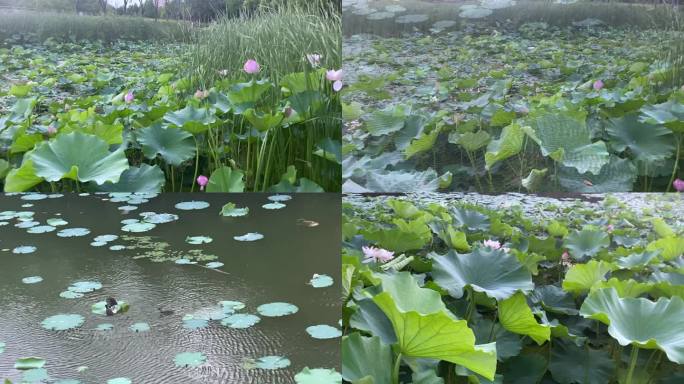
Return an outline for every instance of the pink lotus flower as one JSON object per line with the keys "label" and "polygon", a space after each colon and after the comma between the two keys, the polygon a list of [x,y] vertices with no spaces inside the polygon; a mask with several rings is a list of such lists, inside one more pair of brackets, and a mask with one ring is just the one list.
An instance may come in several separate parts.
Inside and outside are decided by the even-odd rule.
{"label": "pink lotus flower", "polygon": [[334,82],[332,87],[335,92],[339,92],[342,88],[343,86],[343,82],[339,80],[338,80]]}
{"label": "pink lotus flower", "polygon": [[487,247],[494,249],[500,249],[501,247],[501,245],[499,241],[491,240],[485,240],[483,243],[484,246]]}
{"label": "pink lotus flower", "polygon": [[604,86],[604,84],[602,80],[598,80],[593,83],[593,89],[597,91],[601,90]]}
{"label": "pink lotus flower", "polygon": [[321,62],[322,55],[318,54],[307,54],[306,57],[312,67],[318,67],[320,64],[320,60]]}
{"label": "pink lotus flower", "polygon": [[209,93],[207,90],[203,91],[198,89],[195,93],[194,96],[196,98],[200,100],[204,99],[204,98],[208,97]]}
{"label": "pink lotus flower", "polygon": [[130,91],[124,96],[124,100],[125,102],[130,104],[134,99],[134,95],[132,91]]}
{"label": "pink lotus flower", "polygon": [[394,258],[394,253],[387,250],[381,248],[369,247],[364,246],[362,249],[365,257],[363,263],[377,262],[384,263],[389,261]]}
{"label": "pink lotus flower", "polygon": [[256,60],[250,59],[245,62],[245,63],[243,67],[244,71],[249,74],[255,74],[259,72],[261,68],[259,64]]}
{"label": "pink lotus flower", "polygon": [[201,175],[197,177],[197,181],[200,186],[200,190],[203,191],[208,182],[209,179],[205,176],[203,175]]}
{"label": "pink lotus flower", "polygon": [[679,192],[683,192],[684,190],[684,180],[677,178],[673,183],[673,187]]}
{"label": "pink lotus flower", "polygon": [[343,73],[342,69],[336,71],[334,70],[330,70],[326,71],[326,79],[330,81],[341,81],[343,77]]}
{"label": "pink lotus flower", "polygon": [[609,224],[606,229],[607,233],[611,233],[614,229],[614,226],[611,224]]}
{"label": "pink lotus flower", "polygon": [[47,129],[48,136],[49,135],[53,135],[57,133],[57,128],[55,126],[51,125],[49,125]]}
{"label": "pink lotus flower", "polygon": [[567,250],[564,250],[561,257],[561,263],[566,266],[568,266],[572,265],[572,260]]}

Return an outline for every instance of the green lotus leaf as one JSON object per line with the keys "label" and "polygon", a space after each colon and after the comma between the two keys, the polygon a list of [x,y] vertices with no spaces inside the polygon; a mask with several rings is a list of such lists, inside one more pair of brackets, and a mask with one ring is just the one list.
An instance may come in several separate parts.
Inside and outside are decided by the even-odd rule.
{"label": "green lotus leaf", "polygon": [[422,220],[416,220],[406,221],[402,219],[394,219],[395,227],[390,229],[386,228],[374,228],[362,233],[369,241],[373,242],[386,249],[400,253],[409,250],[421,249],[431,241],[432,235],[430,228]]}
{"label": "green lotus leaf", "polygon": [[554,341],[548,367],[555,381],[561,384],[601,384],[610,382],[615,370],[615,365],[611,357],[606,351],[593,349],[588,347],[584,348],[579,347],[573,343],[562,339]]}
{"label": "green lotus leaf", "polygon": [[463,18],[476,19],[487,17],[493,13],[492,9],[474,6],[466,8],[462,6],[460,11],[459,16]]}
{"label": "green lotus leaf", "polygon": [[684,103],[671,100],[660,104],[652,105],[646,105],[641,108],[642,115],[640,120],[649,124],[662,124],[669,129],[675,132],[684,132]]}
{"label": "green lotus leaf", "polygon": [[602,167],[608,163],[609,157],[605,144],[600,141],[591,143],[591,134],[586,124],[586,113],[579,111],[556,111],[552,112],[540,111],[534,111],[527,120],[534,132],[533,138],[540,146],[543,155],[548,156],[568,167],[576,169],[581,174],[588,173],[598,175]]}
{"label": "green lotus leaf", "polygon": [[451,140],[451,136],[449,141],[455,144],[459,144],[467,151],[473,152],[487,145],[491,140],[490,134],[483,130],[480,130],[474,133],[472,132],[466,132],[460,135],[453,141]]}
{"label": "green lotus leaf", "polygon": [[528,192],[534,192],[540,189],[543,184],[546,175],[548,170],[549,169],[545,168],[540,170],[536,169],[532,169],[529,174],[526,178],[522,179],[521,184]]}
{"label": "green lotus leaf", "polygon": [[118,182],[122,173],[129,168],[128,161],[122,148],[110,153],[107,144],[102,140],[95,136],[75,132],[65,135],[61,135],[49,142],[44,142],[38,146],[31,153],[26,155],[32,160],[36,175],[48,181],[58,181],[65,178],[83,182],[93,181],[99,185],[108,182]]}
{"label": "green lotus leaf", "polygon": [[208,130],[212,124],[216,122],[216,117],[210,113],[210,110],[205,108],[196,108],[192,105],[188,105],[184,108],[174,112],[167,112],[164,116],[164,121],[165,121],[192,134],[197,134],[202,133]]}
{"label": "green lotus leaf", "polygon": [[430,225],[430,227],[437,236],[444,241],[447,246],[458,251],[465,252],[470,251],[470,246],[467,240],[467,237],[465,233],[457,230],[450,224],[439,221],[433,221]]}
{"label": "green lotus leaf", "polygon": [[254,232],[250,232],[243,235],[233,237],[235,240],[245,242],[250,242],[260,240],[264,238],[262,234]]}
{"label": "green lotus leaf", "polygon": [[494,164],[517,154],[521,151],[525,134],[522,128],[519,124],[511,124],[503,129],[499,139],[491,141],[487,147],[487,151],[485,154],[485,165],[486,169],[490,169]]}
{"label": "green lotus leaf", "polygon": [[280,112],[273,114],[262,112],[256,112],[253,108],[249,108],[243,112],[243,116],[247,119],[254,128],[261,132],[265,132],[274,128],[280,125],[283,120],[283,114]]}
{"label": "green lotus leaf", "polygon": [[159,155],[163,158],[165,162],[171,165],[176,166],[195,156],[195,144],[192,134],[180,129],[172,127],[164,127],[160,124],[155,124],[148,127],[136,130],[136,136],[139,143],[141,144],[143,153],[147,159],[154,159]]}
{"label": "green lotus leaf", "polygon": [[175,356],[174,360],[174,364],[178,367],[196,367],[201,365],[205,363],[207,359],[205,355],[200,352],[183,352],[185,353],[180,353]]}
{"label": "green lotus leaf", "polygon": [[313,338],[318,339],[328,339],[337,338],[342,336],[342,331],[337,328],[327,325],[324,324],[320,325],[310,326],[306,328],[307,333]]}
{"label": "green lotus leaf", "polygon": [[406,118],[403,110],[395,109],[386,109],[384,110],[379,110],[372,113],[365,122],[365,129],[373,136],[381,136],[390,134],[401,130],[404,126]]}
{"label": "green lotus leaf", "polygon": [[182,210],[199,210],[204,209],[209,207],[211,205],[207,202],[203,201],[197,201],[191,200],[193,201],[186,201],[175,204],[175,208]]}
{"label": "green lotus leaf", "polygon": [[325,72],[322,68],[308,73],[304,72],[291,73],[281,77],[279,82],[281,86],[285,88],[290,92],[294,94],[303,92],[314,89],[318,89],[322,78]]}
{"label": "green lotus leaf", "polygon": [[271,370],[282,369],[287,367],[291,364],[290,360],[284,357],[280,356],[267,356],[259,358],[255,361],[255,367],[262,369]]}
{"label": "green lotus leaf", "polygon": [[345,380],[353,383],[384,384],[393,384],[391,375],[393,363],[392,351],[389,345],[382,343],[379,337],[363,337],[359,332],[355,332],[348,336],[344,336],[342,340],[342,376]]}
{"label": "green lotus leaf", "polygon": [[42,368],[36,368],[24,371],[22,378],[22,383],[42,383],[47,382],[50,378],[48,374],[46,369]]}
{"label": "green lotus leaf", "polygon": [[369,172],[366,176],[367,181],[366,186],[369,190],[376,192],[435,192],[439,187],[439,179],[437,173],[431,169],[423,171],[400,171],[378,172]]}
{"label": "green lotus leaf", "polygon": [[107,384],[132,384],[132,382],[130,379],[122,377],[117,378],[109,379],[107,382]]}
{"label": "green lotus leaf", "polygon": [[585,317],[597,320],[608,325],[608,333],[623,346],[632,344],[641,348],[662,350],[670,360],[678,364],[684,364],[684,340],[681,336],[681,331],[684,327],[684,300],[676,296],[669,299],[661,297],[658,301],[654,302],[644,298],[620,298],[614,288],[596,290],[590,293],[580,309],[580,314]]}
{"label": "green lotus leaf", "polygon": [[372,299],[366,298],[355,301],[356,310],[352,315],[349,321],[351,326],[356,329],[367,332],[380,338],[383,343],[388,345],[396,343],[397,339],[392,324],[382,310],[374,303]]}
{"label": "green lotus leaf", "polygon": [[272,88],[272,84],[266,80],[255,81],[254,80],[244,83],[239,83],[232,86],[227,96],[235,111],[238,114],[243,112],[249,108],[253,108],[256,103],[262,96],[265,93]]}
{"label": "green lotus leaf", "polygon": [[409,357],[437,359],[461,365],[491,380],[493,379],[496,369],[496,352],[494,343],[482,345],[475,345],[475,336],[465,320],[458,320],[447,310],[438,293],[430,289],[421,288],[409,273],[402,272],[392,275],[380,275],[383,292],[374,296],[373,300],[387,316],[394,328],[398,339],[397,346],[402,355]]}
{"label": "green lotus leaf", "polygon": [[572,296],[559,287],[552,285],[544,285],[546,286],[537,287],[529,296],[532,302],[541,304],[542,307],[548,312],[571,315],[577,315],[578,313],[575,302]]}
{"label": "green lotus leaf", "polygon": [[482,343],[496,342],[496,348],[498,361],[503,361],[507,359],[518,355],[522,349],[523,345],[521,337],[508,331],[499,324],[495,323],[488,319],[482,319],[474,323],[469,323],[476,336],[477,342]]}
{"label": "green lotus leaf", "polygon": [[453,208],[451,211],[452,215],[459,227],[464,227],[471,231],[486,231],[490,229],[490,224],[489,217],[474,210],[470,210],[461,208]]}
{"label": "green lotus leaf", "polygon": [[406,159],[409,159],[415,155],[421,153],[425,152],[433,148],[438,136],[441,132],[441,129],[435,128],[429,133],[424,133],[418,137],[410,141],[410,144],[404,148],[404,155]]}
{"label": "green lotus leaf", "polygon": [[28,277],[22,278],[22,283],[27,284],[34,284],[39,283],[43,281],[43,278],[39,276],[32,276]]}
{"label": "green lotus leaf", "polygon": [[332,277],[324,274],[315,274],[309,282],[310,285],[315,288],[322,288],[329,287],[333,285],[334,281]]}
{"label": "green lotus leaf", "polygon": [[605,280],[606,274],[613,270],[614,266],[612,264],[602,261],[592,260],[585,264],[575,264],[568,270],[562,284],[562,287],[565,291],[577,294],[584,293],[588,291],[596,284],[601,281]]}
{"label": "green lotus leaf", "polygon": [[565,239],[563,246],[568,249],[570,255],[576,260],[580,260],[586,257],[594,257],[601,249],[606,248],[610,245],[610,240],[609,236],[606,232],[584,229],[580,231],[574,231],[568,235]]}
{"label": "green lotus leaf", "polygon": [[239,208],[233,203],[228,203],[223,206],[221,212],[219,213],[223,216],[230,217],[239,217],[246,216],[249,212],[249,207]]}
{"label": "green lotus leaf", "polygon": [[52,316],[45,319],[42,323],[42,327],[49,330],[60,331],[78,328],[83,324],[85,320],[83,316],[76,314],[61,314]]}
{"label": "green lotus leaf", "polygon": [[519,384],[540,383],[546,372],[548,363],[545,356],[541,354],[524,354],[510,358],[503,366],[501,372],[504,379],[496,383]]}
{"label": "green lotus leaf", "polygon": [[627,192],[632,190],[633,184],[637,176],[637,169],[630,160],[613,157],[608,164],[603,167],[598,174],[581,174],[572,168],[566,167],[561,167],[558,172],[558,179],[561,186],[566,190],[574,192],[589,193],[622,192]]}
{"label": "green lotus leaf", "polygon": [[42,358],[38,357],[28,357],[24,358],[17,359],[13,367],[18,370],[24,370],[37,369],[41,368],[46,364],[46,360]]}
{"label": "green lotus leaf", "polygon": [[600,281],[592,287],[592,290],[608,288],[614,288],[620,297],[638,297],[653,290],[653,283],[644,283],[633,280],[634,279],[622,280],[614,277],[606,281]]}
{"label": "green lotus leaf", "polygon": [[648,264],[660,254],[660,251],[645,251],[640,253],[636,253],[616,259],[618,267],[629,269],[634,269],[646,267]]}
{"label": "green lotus leaf", "polygon": [[503,300],[512,296],[516,291],[528,292],[534,288],[530,272],[513,255],[509,254],[502,249],[477,248],[470,254],[459,254],[454,251],[449,251],[446,255],[430,254],[433,264],[432,274],[435,282],[452,296],[456,298],[462,298],[465,287],[470,286],[474,291],[484,293],[489,297],[499,300]]}
{"label": "green lotus leaf", "polygon": [[124,127],[122,123],[108,124],[101,121],[97,121],[93,122],[72,124],[68,124],[58,130],[58,135],[67,134],[73,132],[80,132],[82,133],[96,136],[105,141],[109,145],[121,144],[123,141],[123,133]]}
{"label": "green lotus leaf", "polygon": [[33,162],[27,155],[24,159],[21,166],[18,168],[11,169],[6,176],[4,183],[4,192],[22,192],[30,189],[43,181],[42,177],[37,176]]}
{"label": "green lotus leaf", "polygon": [[99,191],[114,192],[160,192],[165,185],[166,179],[163,171],[156,165],[141,164],[139,168],[132,166],[122,173],[118,182],[114,183],[107,182],[95,188]]}
{"label": "green lotus leaf", "polygon": [[245,187],[243,179],[245,174],[240,170],[234,170],[227,166],[223,166],[214,170],[209,179],[209,181],[206,187],[207,192],[243,192]]}
{"label": "green lotus leaf", "polygon": [[611,140],[610,142],[613,148],[618,152],[622,152],[629,148],[630,152],[636,160],[647,162],[654,162],[665,159],[672,156],[676,148],[673,133],[668,129],[659,125],[652,125],[639,122],[637,114],[631,113],[618,118],[611,119],[606,129],[606,131]]}
{"label": "green lotus leaf", "polygon": [[342,375],[334,369],[330,369],[318,368],[310,369],[306,367],[301,371],[295,375],[294,379],[296,384],[342,384]]}
{"label": "green lotus leaf", "polygon": [[36,144],[37,144],[45,140],[42,134],[22,134],[14,139],[14,141],[10,147],[10,153],[15,154],[25,152],[30,150],[34,148]]}
{"label": "green lotus leaf", "polygon": [[551,332],[550,326],[546,324],[538,324],[526,301],[525,294],[518,292],[506,300],[499,302],[498,312],[500,321],[503,327],[511,332],[528,336],[540,345],[549,340]]}
{"label": "green lotus leaf", "polygon": [[278,317],[295,314],[299,311],[299,308],[293,304],[281,302],[270,303],[261,305],[256,309],[262,316],[271,317]]}
{"label": "green lotus leaf", "polygon": [[228,316],[221,321],[222,325],[237,329],[245,329],[250,327],[260,322],[261,319],[258,316],[249,314],[234,314],[229,316]]}
{"label": "green lotus leaf", "polygon": [[646,251],[653,251],[660,250],[662,258],[667,261],[672,260],[678,257],[684,253],[684,237],[671,237],[659,239],[648,244]]}

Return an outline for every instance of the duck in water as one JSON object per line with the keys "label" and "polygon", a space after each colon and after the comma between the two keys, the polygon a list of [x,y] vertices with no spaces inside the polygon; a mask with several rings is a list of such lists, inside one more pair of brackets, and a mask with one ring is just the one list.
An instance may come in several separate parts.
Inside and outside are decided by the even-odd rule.
{"label": "duck in water", "polygon": [[106,314],[107,316],[111,316],[115,314],[118,309],[119,308],[116,308],[118,304],[116,300],[112,297],[108,297],[106,300],[105,309],[106,307]]}

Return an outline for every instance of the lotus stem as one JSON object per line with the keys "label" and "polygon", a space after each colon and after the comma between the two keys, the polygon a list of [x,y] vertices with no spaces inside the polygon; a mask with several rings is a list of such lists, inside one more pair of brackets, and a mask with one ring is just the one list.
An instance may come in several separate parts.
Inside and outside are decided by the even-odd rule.
{"label": "lotus stem", "polygon": [[194,192],[194,189],[198,173],[199,154],[199,150],[197,140],[195,136],[193,134],[193,138],[195,142],[196,152],[195,166],[193,179],[192,182],[191,191],[189,192]]}
{"label": "lotus stem", "polygon": [[630,361],[630,365],[628,370],[625,382],[625,384],[632,384],[632,379],[634,370],[637,362],[638,356],[638,352],[639,348],[633,344],[632,348]]}
{"label": "lotus stem", "polygon": [[400,384],[399,381],[399,375],[401,363],[402,355],[400,352],[397,357],[394,365],[393,374],[393,379],[392,379],[395,384]]}
{"label": "lotus stem", "polygon": [[672,174],[668,184],[666,192],[669,192],[673,185],[673,183],[676,177],[680,158],[681,148],[681,134],[677,134],[676,137],[676,144],[677,142],[676,150],[676,154]]}

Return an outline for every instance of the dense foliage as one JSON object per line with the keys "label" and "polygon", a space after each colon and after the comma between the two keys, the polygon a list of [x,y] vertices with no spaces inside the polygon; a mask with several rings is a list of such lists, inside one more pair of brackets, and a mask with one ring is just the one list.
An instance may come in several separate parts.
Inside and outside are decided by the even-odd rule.
{"label": "dense foliage", "polygon": [[[520,26],[475,20],[464,26],[446,21],[436,21],[429,32],[390,38],[365,35],[350,36],[345,42],[345,69],[350,86],[344,91],[345,138],[343,147],[345,191],[477,190],[482,191],[567,191],[590,192],[671,190],[672,182],[681,176],[684,93],[680,69],[681,53],[669,51],[684,37],[680,31],[616,28],[596,19],[586,19],[562,27],[543,22],[524,23]],[[396,11],[371,13],[407,24],[428,20]]]}
{"label": "dense foliage", "polygon": [[517,195],[485,196],[481,195],[457,196],[413,195],[409,198],[352,197],[344,204],[342,273],[345,298],[343,352],[343,377],[347,382],[380,384],[429,383],[675,383],[684,380],[684,345],[680,334],[684,328],[683,272],[684,228],[681,218],[683,203],[677,194],[630,197],[626,195],[557,200]]}

